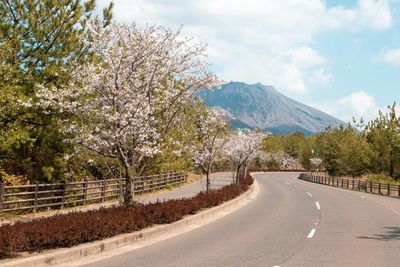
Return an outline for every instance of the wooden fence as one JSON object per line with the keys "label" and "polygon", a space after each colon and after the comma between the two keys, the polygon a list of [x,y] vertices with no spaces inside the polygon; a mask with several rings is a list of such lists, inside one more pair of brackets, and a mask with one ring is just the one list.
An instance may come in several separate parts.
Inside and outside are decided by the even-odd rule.
{"label": "wooden fence", "polygon": [[376,194],[383,195],[400,198],[400,184],[398,185],[390,184],[378,183],[367,181],[363,181],[356,179],[343,178],[317,174],[309,173],[301,173],[299,179],[311,182],[332,186],[346,189],[360,191],[368,193],[372,193]]}
{"label": "wooden fence", "polygon": [[[111,200],[121,200],[125,190],[125,178],[114,179],[91,181],[86,180],[82,182],[37,184],[30,185],[8,186],[0,183],[0,213],[26,210],[35,212],[41,210],[54,209],[62,209],[66,207],[72,207],[103,202]],[[178,185],[187,181],[187,174],[173,172],[161,174],[146,176],[135,177],[134,182],[135,194],[141,194],[155,190],[159,190],[171,185]]]}

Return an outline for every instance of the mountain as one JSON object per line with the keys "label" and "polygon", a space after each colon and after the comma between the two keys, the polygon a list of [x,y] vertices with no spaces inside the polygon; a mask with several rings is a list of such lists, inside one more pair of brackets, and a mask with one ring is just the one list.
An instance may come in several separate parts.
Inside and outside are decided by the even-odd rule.
{"label": "mountain", "polygon": [[335,127],[339,125],[343,122],[323,112],[311,107],[298,102],[280,93],[271,86],[266,86],[259,83],[255,84],[248,84],[241,82],[229,82],[220,88],[211,90],[202,90],[198,96],[204,100],[207,106],[220,108],[229,112],[231,117],[231,125],[237,128],[259,128],[277,134],[285,134],[291,132],[301,131],[308,135],[322,131],[328,125]]}

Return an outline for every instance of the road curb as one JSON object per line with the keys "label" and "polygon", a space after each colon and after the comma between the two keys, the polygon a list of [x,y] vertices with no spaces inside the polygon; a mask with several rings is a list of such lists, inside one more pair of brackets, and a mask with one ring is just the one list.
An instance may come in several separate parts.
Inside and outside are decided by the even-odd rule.
{"label": "road curb", "polygon": [[236,198],[226,202],[220,205],[200,212],[196,214],[187,216],[180,220],[170,224],[162,225],[158,225],[136,232],[125,234],[123,234],[110,238],[76,246],[71,248],[66,248],[50,250],[43,253],[37,253],[17,259],[9,259],[0,261],[0,266],[6,267],[10,266],[17,267],[40,266],[45,266],[62,263],[78,259],[82,257],[98,254],[128,245],[130,245],[138,241],[151,238],[188,225],[196,224],[217,214],[224,210],[229,209],[235,206],[239,206],[244,199],[254,199],[259,191],[259,186],[255,179],[254,182],[247,191]]}

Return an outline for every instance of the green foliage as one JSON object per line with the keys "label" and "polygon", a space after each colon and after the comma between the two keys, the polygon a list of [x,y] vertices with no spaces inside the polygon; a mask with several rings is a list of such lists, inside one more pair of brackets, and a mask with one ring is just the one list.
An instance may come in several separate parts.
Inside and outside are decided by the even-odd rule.
{"label": "green foliage", "polygon": [[369,143],[371,144],[373,151],[372,160],[374,161],[373,170],[376,173],[384,173],[392,177],[400,178],[400,118],[396,115],[395,104],[388,107],[389,111],[386,115],[380,112],[377,118],[366,125],[365,134]]}
{"label": "green foliage", "polygon": [[370,182],[380,183],[389,184],[398,184],[396,181],[396,180],[389,176],[384,174],[369,174],[366,176],[366,180]]}
{"label": "green foliage", "polygon": [[357,132],[357,130],[350,125],[346,126],[342,125],[340,127],[332,129],[327,127],[326,131],[317,136],[317,148],[318,154],[323,161],[323,163],[327,171],[332,175],[344,175],[346,174],[354,176],[362,175],[370,169],[370,158],[372,151],[364,135]]}
{"label": "green foliage", "polygon": [[[8,0],[0,2],[0,150],[0,164],[7,172],[25,176],[31,181],[40,180],[48,181],[61,179],[65,171],[66,163],[63,157],[65,153],[71,153],[71,147],[63,143],[63,137],[54,124],[56,114],[44,114],[40,110],[27,105],[20,105],[30,99],[34,99],[34,92],[38,85],[53,85],[57,87],[67,82],[75,66],[91,59],[90,47],[81,41],[82,34],[87,34],[85,26],[87,20],[93,16],[95,1],[63,0],[36,1],[32,0]],[[106,25],[112,17],[111,5],[103,11]]]}
{"label": "green foliage", "polygon": [[[309,137],[305,137],[304,133],[300,132],[296,132],[284,136],[280,135],[274,135],[267,137],[264,141],[262,149],[265,153],[274,153],[283,152],[299,160],[303,167],[309,170],[313,168],[310,159],[314,157],[313,151],[315,150],[315,146],[316,140],[315,136]],[[267,168],[275,169],[279,169],[279,163],[273,160],[269,162]]]}
{"label": "green foliage", "polygon": [[323,165],[331,175],[347,175],[358,176],[370,173],[380,173],[374,178],[386,180],[384,175],[398,180],[400,176],[400,120],[396,113],[395,104],[389,107],[387,115],[381,111],[376,119],[366,124],[362,121],[354,126],[341,126],[335,129],[329,128],[316,136],[316,150],[318,155],[323,161]]}

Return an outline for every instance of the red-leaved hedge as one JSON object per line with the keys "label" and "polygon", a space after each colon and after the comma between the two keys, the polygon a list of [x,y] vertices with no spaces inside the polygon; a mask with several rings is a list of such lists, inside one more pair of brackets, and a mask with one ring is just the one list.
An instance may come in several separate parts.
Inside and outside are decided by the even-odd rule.
{"label": "red-leaved hedge", "polygon": [[12,225],[4,225],[0,227],[0,258],[5,258],[15,256],[20,252],[27,251],[31,252],[63,247],[70,247],[79,244],[108,238],[119,234],[133,232],[155,224],[167,224],[181,219],[186,215],[195,213],[200,210],[218,205],[225,201],[232,199],[246,191],[253,182],[252,176],[248,175],[239,185],[229,185],[216,190],[213,190],[208,193],[200,193],[194,197],[147,204],[145,205],[140,204],[130,207],[119,207],[107,208],[86,212],[77,212],[57,215],[28,222],[19,222]]}

